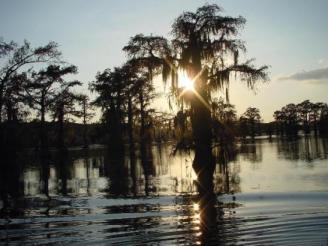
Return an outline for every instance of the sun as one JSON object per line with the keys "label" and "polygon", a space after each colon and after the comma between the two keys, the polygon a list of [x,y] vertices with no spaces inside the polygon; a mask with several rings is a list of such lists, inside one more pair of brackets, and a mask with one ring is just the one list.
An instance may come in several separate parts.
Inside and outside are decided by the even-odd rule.
{"label": "sun", "polygon": [[179,77],[179,87],[184,88],[186,90],[193,90],[194,88],[194,81],[188,77],[186,73],[180,71],[178,75]]}

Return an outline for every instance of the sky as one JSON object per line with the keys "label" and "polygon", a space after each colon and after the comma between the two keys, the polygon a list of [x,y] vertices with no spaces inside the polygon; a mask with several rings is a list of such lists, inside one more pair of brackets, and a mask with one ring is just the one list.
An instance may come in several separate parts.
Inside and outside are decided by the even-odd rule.
{"label": "sky", "polygon": [[[237,113],[241,114],[250,106],[259,108],[265,122],[273,120],[272,113],[289,103],[298,103],[306,99],[316,102],[328,102],[328,31],[327,27],[328,19],[328,0],[233,0],[210,1],[194,0],[99,0],[95,1],[85,0],[32,0],[28,1],[20,0],[0,0],[0,36],[6,41],[13,40],[21,44],[25,38],[35,47],[53,41],[59,44],[65,61],[78,66],[80,73],[74,77],[84,83],[83,90],[88,89],[88,83],[94,80],[96,73],[105,69],[122,65],[127,59],[122,49],[131,37],[138,33],[160,35],[170,38],[170,32],[173,21],[184,11],[194,11],[205,3],[216,3],[224,9],[223,15],[236,16],[242,15],[247,21],[239,37],[246,42],[247,52],[244,57],[254,58],[257,66],[269,65],[270,82],[259,83],[254,91],[250,90],[242,82],[236,81],[230,84],[230,102],[236,105]],[[156,107],[160,110],[168,110],[166,99],[156,101]],[[159,82],[156,87],[162,91],[162,86]]]}

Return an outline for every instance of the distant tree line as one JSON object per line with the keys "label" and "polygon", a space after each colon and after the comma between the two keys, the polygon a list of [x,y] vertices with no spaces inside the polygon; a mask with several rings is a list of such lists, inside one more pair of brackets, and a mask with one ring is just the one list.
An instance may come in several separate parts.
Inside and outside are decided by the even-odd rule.
{"label": "distant tree line", "polygon": [[[328,131],[328,104],[323,102],[313,103],[308,100],[306,100],[298,104],[289,104],[285,106],[280,110],[275,111],[273,115],[275,121],[264,123],[258,108],[252,107],[247,108],[245,112],[238,117],[234,106],[222,98],[218,100],[214,100],[211,105],[212,116],[214,136],[215,136],[217,142],[227,143],[237,137],[244,139],[248,137],[253,138],[257,136],[267,136],[272,137],[272,135],[285,136],[296,136],[300,133],[307,134],[319,134],[323,136],[327,135]],[[181,142],[187,149],[191,141],[190,136],[190,121],[188,111],[183,112],[179,111],[176,117],[176,127],[184,130],[180,130],[180,133],[185,137],[179,137],[184,140]]]}
{"label": "distant tree line", "polygon": [[311,130],[313,130],[315,134],[321,133],[322,134],[327,134],[328,128],[328,107],[327,103],[320,102],[314,103],[308,100],[306,100],[298,104],[291,103],[274,112],[274,115],[276,132],[282,135],[297,135],[298,131],[301,130],[306,134],[310,133]]}

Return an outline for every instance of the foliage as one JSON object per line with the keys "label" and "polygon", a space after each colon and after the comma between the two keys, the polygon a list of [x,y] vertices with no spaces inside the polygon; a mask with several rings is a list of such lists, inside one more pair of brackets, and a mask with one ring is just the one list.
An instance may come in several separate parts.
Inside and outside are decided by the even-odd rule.
{"label": "foliage", "polygon": [[328,107],[326,103],[319,102],[317,103],[313,103],[308,100],[306,100],[296,105],[294,104],[289,104],[285,106],[280,110],[275,111],[273,115],[277,126],[277,131],[281,133],[281,134],[286,133],[287,135],[292,134],[297,134],[298,129],[302,126],[304,132],[309,133],[312,127],[317,133],[318,126],[322,132],[327,128],[327,124],[324,123],[327,122],[327,112]]}

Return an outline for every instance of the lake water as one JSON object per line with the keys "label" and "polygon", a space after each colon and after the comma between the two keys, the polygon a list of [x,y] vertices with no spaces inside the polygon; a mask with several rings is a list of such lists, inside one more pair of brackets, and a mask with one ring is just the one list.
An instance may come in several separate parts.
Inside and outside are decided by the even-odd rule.
{"label": "lake water", "polygon": [[[228,163],[227,168],[217,167],[214,182],[218,201],[199,208],[194,181],[196,177],[191,167],[193,154],[182,153],[172,156],[170,145],[154,146],[151,153],[152,158],[147,161],[147,165],[138,160],[132,165],[128,158],[121,160],[112,160],[105,149],[93,148],[88,151],[72,150],[66,155],[53,152],[43,166],[35,153],[21,153],[13,160],[6,160],[7,164],[2,166],[1,187],[2,197],[9,197],[9,205],[3,208],[4,202],[0,200],[0,245],[91,245],[280,245],[328,245],[328,139],[309,137],[302,137],[296,140],[275,139],[271,141],[264,139],[238,145],[238,153],[234,161]],[[48,200],[44,193],[48,194],[52,199]]]}

